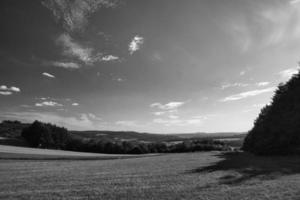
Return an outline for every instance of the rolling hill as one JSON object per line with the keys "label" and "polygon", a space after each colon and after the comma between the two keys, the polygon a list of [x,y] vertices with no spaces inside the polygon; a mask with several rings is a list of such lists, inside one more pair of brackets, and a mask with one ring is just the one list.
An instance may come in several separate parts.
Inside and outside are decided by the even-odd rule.
{"label": "rolling hill", "polygon": [[[69,131],[70,135],[75,138],[84,138],[101,140],[112,141],[129,141],[152,142],[164,142],[181,141],[195,139],[214,139],[218,140],[223,139],[239,139],[239,141],[226,141],[229,145],[234,143],[234,146],[240,146],[245,136],[245,133],[226,132],[214,133],[206,133],[202,132],[196,133],[159,134],[149,133],[143,133],[131,131],[101,131],[96,130],[92,131]],[[9,121],[7,120],[0,123],[0,144],[18,146],[28,146],[25,140],[21,137],[21,133],[23,129],[29,126],[31,124],[24,123],[17,121]]]}
{"label": "rolling hill", "polygon": [[116,140],[121,140],[128,141],[133,140],[151,142],[156,142],[169,141],[180,140],[181,138],[175,135],[159,134],[146,133],[142,133],[131,131],[70,131],[71,134],[82,137],[89,138],[105,139]]}

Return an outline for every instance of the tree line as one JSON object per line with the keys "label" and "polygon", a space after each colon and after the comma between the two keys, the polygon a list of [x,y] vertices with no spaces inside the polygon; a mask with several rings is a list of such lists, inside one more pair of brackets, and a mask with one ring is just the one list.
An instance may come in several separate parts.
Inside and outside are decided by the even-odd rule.
{"label": "tree line", "polygon": [[95,138],[87,138],[74,135],[70,133],[66,128],[57,126],[49,123],[45,123],[38,121],[34,121],[30,126],[24,128],[21,135],[28,143],[32,147],[56,149],[99,153],[122,154],[133,154],[156,153],[170,153],[189,152],[200,151],[223,150],[228,148],[223,142],[206,139],[204,140],[190,140],[171,142],[156,142],[134,141],[127,141],[107,139],[103,138],[99,139]]}

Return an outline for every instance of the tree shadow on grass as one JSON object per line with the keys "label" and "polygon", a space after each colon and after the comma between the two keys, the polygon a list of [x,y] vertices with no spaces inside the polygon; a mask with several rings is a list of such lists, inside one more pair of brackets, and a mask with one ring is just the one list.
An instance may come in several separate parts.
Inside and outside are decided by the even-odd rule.
{"label": "tree shadow on grass", "polygon": [[300,173],[300,156],[257,156],[244,152],[228,152],[217,155],[221,160],[209,166],[205,167],[197,168],[188,172],[193,173],[208,173],[218,171],[227,171],[228,174],[218,179],[221,184],[238,184],[253,178],[266,179],[273,179],[279,176]]}

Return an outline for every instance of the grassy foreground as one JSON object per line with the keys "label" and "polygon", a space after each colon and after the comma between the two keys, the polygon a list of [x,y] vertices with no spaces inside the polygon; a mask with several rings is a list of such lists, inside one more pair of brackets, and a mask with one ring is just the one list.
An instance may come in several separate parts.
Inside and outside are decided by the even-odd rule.
{"label": "grassy foreground", "polygon": [[245,199],[300,199],[300,157],[257,157],[243,153],[232,153],[206,152],[200,153],[166,154],[161,156],[106,160],[31,160],[0,160],[0,199],[7,199],[173,199],[206,199],[217,200],[236,199],[240,200]]}

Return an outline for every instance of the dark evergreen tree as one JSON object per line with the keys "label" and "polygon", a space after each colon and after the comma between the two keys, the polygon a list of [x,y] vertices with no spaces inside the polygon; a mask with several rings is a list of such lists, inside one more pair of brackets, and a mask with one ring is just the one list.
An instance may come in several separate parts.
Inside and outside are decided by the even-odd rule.
{"label": "dark evergreen tree", "polygon": [[291,78],[287,83],[279,85],[272,100],[271,104],[264,107],[255,121],[254,126],[249,132],[244,142],[243,147],[244,150],[257,154],[300,154],[300,74],[298,73]]}

